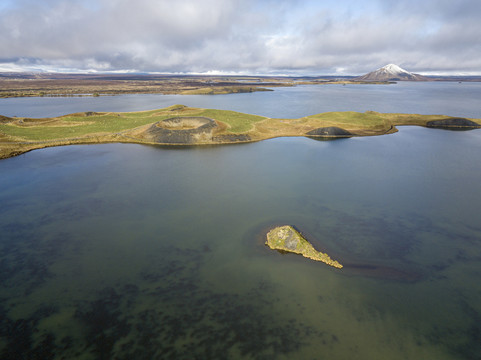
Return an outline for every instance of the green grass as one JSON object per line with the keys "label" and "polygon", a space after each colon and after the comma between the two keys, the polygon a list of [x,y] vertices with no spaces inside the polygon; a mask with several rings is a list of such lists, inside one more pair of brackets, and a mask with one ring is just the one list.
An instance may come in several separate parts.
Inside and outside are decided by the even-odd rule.
{"label": "green grass", "polygon": [[204,110],[195,115],[203,116],[215,119],[223,122],[231,126],[228,131],[232,133],[242,133],[251,130],[253,124],[262,120],[267,118],[266,117],[260,116],[241,113],[233,111],[221,110],[208,109]]}
{"label": "green grass", "polygon": [[383,118],[380,114],[372,112],[361,113],[357,112],[347,111],[349,112],[331,112],[314,115],[306,117],[309,119],[314,119],[323,121],[334,122],[340,127],[349,125],[354,126],[370,128],[381,128],[390,127],[390,123]]}
{"label": "green grass", "polygon": [[[160,111],[156,110],[154,111],[135,113],[127,113],[111,114],[88,116],[81,116],[75,115],[62,117],[61,119],[65,126],[49,126],[42,125],[25,127],[10,125],[0,125],[0,131],[7,135],[19,137],[29,140],[37,140],[35,141],[80,137],[95,133],[114,133],[119,132],[162,120],[172,116],[173,115],[154,115]],[[71,122],[73,126],[66,126]]]}
{"label": "green grass", "polygon": [[[22,138],[26,140],[39,141],[45,140],[74,138],[96,133],[115,133],[135,128],[144,125],[157,122],[171,117],[182,116],[204,116],[224,122],[231,127],[227,130],[232,133],[242,133],[250,130],[253,124],[266,118],[265,117],[240,113],[232,111],[204,109],[196,109],[175,105],[167,108],[147,111],[126,113],[109,113],[87,116],[83,113],[78,113],[60,117],[59,119],[62,123],[62,126],[58,126],[39,123],[34,126],[24,126],[8,125],[4,124],[0,125],[0,132],[8,135]],[[70,122],[72,126],[68,126]]]}
{"label": "green grass", "polygon": [[[76,138],[94,134],[113,134],[163,120],[171,117],[186,116],[205,116],[223,122],[229,126],[226,131],[230,133],[245,133],[253,129],[253,125],[267,118],[262,116],[248,114],[232,111],[223,110],[191,108],[181,105],[174,105],[166,108],[146,111],[125,113],[103,113],[87,116],[83,113],[72,114],[56,118],[39,120],[38,122],[25,120],[25,126],[12,124],[0,124],[0,135],[5,134],[4,138],[11,136],[26,140],[35,141]],[[373,112],[331,112],[308,116],[300,119],[292,119],[293,128],[299,124],[315,128],[321,126],[336,126],[347,129],[383,132],[390,129],[393,124],[424,125],[428,120],[447,117],[436,115],[429,116],[412,114],[384,114]],[[278,119],[272,119],[273,124]],[[474,121],[480,123],[479,119]]]}

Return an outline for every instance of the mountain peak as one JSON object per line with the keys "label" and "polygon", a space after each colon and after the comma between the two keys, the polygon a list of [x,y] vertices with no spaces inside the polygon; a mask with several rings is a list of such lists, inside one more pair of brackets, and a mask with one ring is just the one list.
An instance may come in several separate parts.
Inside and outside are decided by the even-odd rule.
{"label": "mountain peak", "polygon": [[405,70],[398,66],[399,65],[393,64],[389,64],[377,70],[384,70],[388,72],[395,73],[407,73],[409,72]]}
{"label": "mountain peak", "polygon": [[410,81],[425,81],[430,80],[422,75],[412,73],[405,70],[395,64],[389,64],[374,71],[359,77],[355,78],[355,80],[362,81],[401,81],[405,80]]}

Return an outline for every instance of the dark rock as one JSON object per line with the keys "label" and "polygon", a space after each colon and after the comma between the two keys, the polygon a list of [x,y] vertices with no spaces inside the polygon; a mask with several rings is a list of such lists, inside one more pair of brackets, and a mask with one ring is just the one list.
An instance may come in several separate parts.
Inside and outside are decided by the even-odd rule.
{"label": "dark rock", "polygon": [[84,117],[99,116],[107,114],[103,112],[98,112],[88,111],[86,112],[79,112],[65,115],[59,116],[60,118],[67,117]]}
{"label": "dark rock", "polygon": [[285,247],[289,250],[294,250],[296,249],[299,242],[299,239],[295,236],[294,232],[291,232],[285,241]]}
{"label": "dark rock", "polygon": [[419,74],[415,74],[407,71],[394,64],[389,64],[385,66],[367,74],[357,77],[352,80],[357,81],[429,81],[429,78]]}
{"label": "dark rock", "polygon": [[213,142],[220,142],[224,143],[237,142],[246,142],[251,141],[251,137],[249,135],[245,134],[224,134],[226,135],[222,135],[216,136],[212,138]]}
{"label": "dark rock", "polygon": [[155,123],[147,129],[145,134],[146,138],[157,143],[170,144],[192,144],[212,141],[213,135],[213,130],[217,127],[217,123],[212,119],[205,117],[174,117]]}
{"label": "dark rock", "polygon": [[7,123],[13,120],[14,119],[1,115],[0,116],[0,123]]}
{"label": "dark rock", "polygon": [[426,126],[428,127],[435,128],[444,128],[448,129],[453,128],[459,128],[470,129],[481,128],[481,125],[476,123],[476,122],[463,118],[449,118],[447,119],[439,120],[435,120],[427,122]]}
{"label": "dark rock", "polygon": [[322,127],[324,128],[319,128],[312,130],[307,133],[307,135],[311,136],[332,137],[349,137],[354,136],[350,132],[344,129],[337,127]]}
{"label": "dark rock", "polygon": [[90,112],[85,112],[85,116],[87,117],[91,116],[102,115],[102,113],[95,112],[89,111]]}

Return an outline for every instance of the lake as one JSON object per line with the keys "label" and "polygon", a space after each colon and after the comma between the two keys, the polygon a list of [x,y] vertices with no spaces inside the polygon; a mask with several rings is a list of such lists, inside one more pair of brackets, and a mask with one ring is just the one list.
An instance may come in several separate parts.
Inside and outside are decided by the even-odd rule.
{"label": "lake", "polygon": [[[0,358],[5,359],[156,359],[479,359],[481,355],[481,190],[481,130],[459,132],[403,126],[397,134],[321,142],[306,138],[279,138],[251,144],[179,148],[116,144],[48,148],[0,161]],[[0,99],[0,114],[43,117],[79,111],[134,111],[176,104],[220,108],[280,117],[295,117],[335,110],[436,113],[479,118],[481,87],[478,83],[405,83],[392,86],[327,86],[278,89],[273,92],[216,96],[172,96],[144,95],[91,98]],[[341,271],[296,255],[276,253],[264,245],[266,230],[278,224],[295,224],[317,248],[346,265]]]}
{"label": "lake", "polygon": [[0,99],[0,114],[7,116],[36,117],[50,117],[85,111],[103,111],[126,112],[161,108],[176,104],[198,107],[231,110],[276,118],[296,118],[331,111],[355,111],[364,112],[370,110],[381,112],[403,113],[436,114],[474,118],[481,118],[479,100],[481,92],[481,82],[464,83],[450,82],[401,82],[393,85],[309,85],[293,87],[275,88],[275,91],[240,94],[216,95],[160,95],[156,94],[113,96],[61,98],[57,97],[17,98]]}

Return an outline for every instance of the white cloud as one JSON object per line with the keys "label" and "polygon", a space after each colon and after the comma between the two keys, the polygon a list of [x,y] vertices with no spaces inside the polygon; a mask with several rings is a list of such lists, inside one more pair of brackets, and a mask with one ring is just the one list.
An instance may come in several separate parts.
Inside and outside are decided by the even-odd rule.
{"label": "white cloud", "polygon": [[0,8],[0,64],[5,67],[110,71],[127,70],[166,72],[206,72],[213,71],[235,73],[340,73],[361,74],[390,62],[401,64],[416,72],[428,71],[481,72],[481,47],[479,43],[481,27],[476,15],[481,11],[479,0],[460,0],[456,3],[445,0],[406,0],[402,2],[375,0],[360,2],[345,0],[330,1],[260,0],[115,0],[18,0]]}

